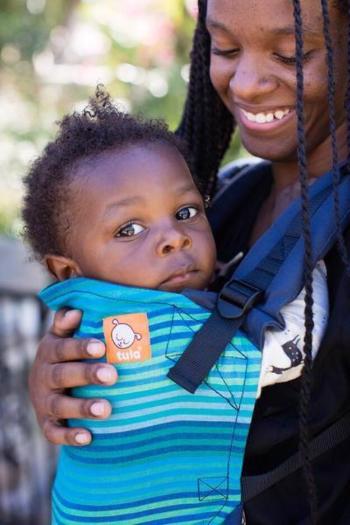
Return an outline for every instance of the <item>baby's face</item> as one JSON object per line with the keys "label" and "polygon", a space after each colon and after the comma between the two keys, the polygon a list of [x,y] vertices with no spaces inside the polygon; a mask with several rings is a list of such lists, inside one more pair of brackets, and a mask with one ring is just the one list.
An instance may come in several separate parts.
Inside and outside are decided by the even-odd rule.
{"label": "baby's face", "polygon": [[214,241],[206,216],[202,200],[184,160],[174,147],[160,144],[130,145],[123,149],[104,153],[91,161],[86,161],[79,166],[72,184],[73,198],[73,220],[69,244],[70,254],[77,266],[77,274],[127,285],[173,291],[179,291],[185,288],[203,289],[208,283],[214,270],[216,254]]}

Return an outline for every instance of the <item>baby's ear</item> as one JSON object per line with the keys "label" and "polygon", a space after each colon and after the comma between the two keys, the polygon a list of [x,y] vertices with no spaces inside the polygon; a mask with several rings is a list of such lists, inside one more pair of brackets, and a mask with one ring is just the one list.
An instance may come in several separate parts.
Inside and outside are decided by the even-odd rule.
{"label": "baby's ear", "polygon": [[52,255],[50,254],[45,256],[44,260],[48,270],[57,280],[61,281],[69,279],[73,277],[81,276],[82,274],[79,267],[75,261],[67,257],[56,255]]}

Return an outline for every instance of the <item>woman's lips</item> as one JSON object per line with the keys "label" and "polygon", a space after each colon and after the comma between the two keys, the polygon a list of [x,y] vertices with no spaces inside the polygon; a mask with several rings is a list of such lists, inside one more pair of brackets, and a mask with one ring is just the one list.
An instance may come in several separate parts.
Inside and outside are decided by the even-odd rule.
{"label": "woman's lips", "polygon": [[235,113],[242,126],[251,131],[262,133],[278,129],[292,119],[295,114],[294,108],[288,108],[266,111],[252,112],[237,106]]}

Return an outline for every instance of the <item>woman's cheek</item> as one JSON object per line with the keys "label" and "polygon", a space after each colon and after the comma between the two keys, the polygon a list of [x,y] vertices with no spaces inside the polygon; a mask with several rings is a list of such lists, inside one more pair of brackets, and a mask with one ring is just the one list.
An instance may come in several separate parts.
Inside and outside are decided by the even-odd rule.
{"label": "woman's cheek", "polygon": [[214,88],[226,106],[228,106],[230,81],[233,74],[232,67],[227,59],[224,60],[220,57],[213,55],[211,56],[210,71],[210,78]]}

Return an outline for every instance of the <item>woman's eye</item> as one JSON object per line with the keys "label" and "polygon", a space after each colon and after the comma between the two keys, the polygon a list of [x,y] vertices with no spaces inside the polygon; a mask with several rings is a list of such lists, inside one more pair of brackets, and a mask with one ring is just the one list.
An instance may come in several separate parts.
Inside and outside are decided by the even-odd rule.
{"label": "woman's eye", "polygon": [[138,223],[128,223],[120,228],[116,234],[116,237],[130,237],[138,235],[140,233],[146,229]]}
{"label": "woman's eye", "polygon": [[186,206],[177,211],[176,215],[176,219],[181,221],[183,220],[187,220],[197,215],[199,211],[196,207],[192,206]]}
{"label": "woman's eye", "polygon": [[[281,62],[288,65],[295,65],[296,63],[296,56],[285,56],[278,53],[274,53],[274,56]],[[309,51],[303,55],[302,60],[303,63],[310,59],[312,54],[312,51]]]}
{"label": "woman's eye", "polygon": [[239,49],[237,48],[225,49],[221,49],[216,47],[212,47],[211,51],[214,55],[226,57],[232,57],[236,56],[239,52]]}

